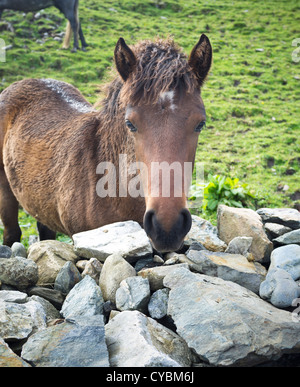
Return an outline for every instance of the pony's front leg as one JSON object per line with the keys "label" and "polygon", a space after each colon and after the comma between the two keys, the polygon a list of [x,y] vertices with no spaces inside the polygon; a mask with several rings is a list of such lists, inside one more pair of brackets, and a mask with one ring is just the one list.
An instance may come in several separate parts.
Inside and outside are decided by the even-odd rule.
{"label": "pony's front leg", "polygon": [[4,228],[3,239],[3,244],[11,247],[14,242],[20,242],[21,236],[21,230],[18,223],[18,202],[12,192],[7,179],[4,169],[0,168],[0,216],[3,223]]}

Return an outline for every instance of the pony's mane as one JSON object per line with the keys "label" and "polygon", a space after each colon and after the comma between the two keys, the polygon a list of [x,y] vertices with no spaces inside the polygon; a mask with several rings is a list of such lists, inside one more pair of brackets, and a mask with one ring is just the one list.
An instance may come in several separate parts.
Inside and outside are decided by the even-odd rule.
{"label": "pony's mane", "polygon": [[117,108],[121,105],[125,106],[129,104],[139,105],[144,104],[156,104],[162,92],[177,89],[190,93],[194,91],[199,85],[185,55],[177,44],[171,38],[163,39],[158,38],[153,41],[149,40],[145,40],[140,42],[131,48],[137,59],[136,67],[125,83],[121,80],[120,76],[116,76],[112,82],[106,85],[105,92],[105,97],[101,104],[105,111],[111,116],[115,114]]}

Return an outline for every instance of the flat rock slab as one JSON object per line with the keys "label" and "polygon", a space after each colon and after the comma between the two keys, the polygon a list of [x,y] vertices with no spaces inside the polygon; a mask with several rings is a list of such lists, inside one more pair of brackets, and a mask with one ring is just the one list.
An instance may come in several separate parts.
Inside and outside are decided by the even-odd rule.
{"label": "flat rock slab", "polygon": [[103,262],[108,256],[116,253],[121,254],[124,258],[130,262],[134,262],[145,255],[152,254],[153,250],[150,242],[145,232],[137,222],[131,221],[124,222],[119,222],[107,225],[96,229],[75,234],[73,236],[74,245],[76,253],[80,256],[88,259],[94,257]]}
{"label": "flat rock slab", "polygon": [[35,367],[109,367],[108,353],[105,341],[105,335],[104,324],[102,314],[96,316],[82,317],[73,319],[38,332],[31,336],[25,344],[22,349],[21,357]]}
{"label": "flat rock slab", "polygon": [[264,280],[267,273],[265,268],[257,262],[249,262],[245,256],[238,254],[233,254],[218,252],[202,251],[190,250],[187,254],[187,258],[191,261],[189,265],[191,269],[207,275],[213,276],[237,283],[258,294],[261,282]]}
{"label": "flat rock slab", "polygon": [[264,223],[268,222],[281,224],[292,229],[299,229],[300,227],[300,213],[297,209],[285,208],[272,208],[274,209],[266,208],[261,208],[256,211],[261,217]]}
{"label": "flat rock slab", "polygon": [[172,317],[177,328],[177,334],[183,338],[191,349],[195,351],[200,358],[215,366],[251,366],[279,357],[285,353],[300,353],[300,329],[299,322],[294,322],[292,313],[278,309],[265,301],[252,292],[230,281],[225,281],[219,278],[193,273],[183,268],[179,268],[164,278],[164,285],[170,289],[168,305],[168,314]]}
{"label": "flat rock slab", "polygon": [[106,341],[110,358],[111,367],[178,367],[191,365],[191,353],[188,347],[184,341],[172,331],[158,323],[154,320],[137,311],[125,311],[117,314],[105,327]]}
{"label": "flat rock slab", "polygon": [[300,229],[297,229],[284,234],[285,235],[282,235],[273,240],[273,242],[276,242],[282,245],[296,244],[300,245]]}

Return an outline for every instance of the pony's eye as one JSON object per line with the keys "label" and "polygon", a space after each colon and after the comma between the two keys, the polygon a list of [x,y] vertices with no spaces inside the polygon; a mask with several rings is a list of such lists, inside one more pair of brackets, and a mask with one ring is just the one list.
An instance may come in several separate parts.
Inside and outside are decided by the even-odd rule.
{"label": "pony's eye", "polygon": [[136,132],[137,130],[137,129],[129,120],[125,120],[125,123],[128,128],[131,132]]}
{"label": "pony's eye", "polygon": [[205,127],[206,123],[207,122],[203,121],[199,123],[196,127],[194,131],[198,133],[200,133],[203,128]]}

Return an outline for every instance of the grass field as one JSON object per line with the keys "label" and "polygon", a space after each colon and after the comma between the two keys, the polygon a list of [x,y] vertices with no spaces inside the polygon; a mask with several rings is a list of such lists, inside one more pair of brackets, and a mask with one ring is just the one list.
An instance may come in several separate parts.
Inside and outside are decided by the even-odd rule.
{"label": "grass field", "polygon": [[[60,38],[65,30],[66,21],[56,8],[43,9],[39,14],[4,11],[0,25],[0,37],[9,48],[6,52],[6,62],[0,62],[0,92],[12,82],[29,77],[49,77],[69,82],[78,87],[90,102],[95,103],[100,85],[110,78],[114,47],[119,37],[123,36],[129,45],[142,39],[172,35],[188,54],[203,32],[210,38],[214,52],[213,68],[202,92],[207,114],[207,129],[200,135],[196,161],[203,161],[205,177],[210,173],[239,178],[243,183],[247,183],[255,193],[257,207],[294,206],[300,203],[300,121],[299,117],[300,83],[300,52],[292,45],[294,40],[300,37],[300,5],[298,0],[258,1],[201,0],[137,1],[128,0],[114,1],[85,0],[80,2],[80,14],[83,30],[89,45],[87,53],[80,51],[74,54],[61,48]],[[22,227],[25,245],[29,234],[36,231],[31,218],[21,211],[21,223],[28,227]]]}

